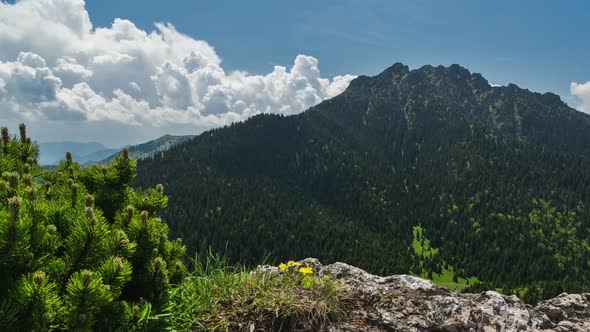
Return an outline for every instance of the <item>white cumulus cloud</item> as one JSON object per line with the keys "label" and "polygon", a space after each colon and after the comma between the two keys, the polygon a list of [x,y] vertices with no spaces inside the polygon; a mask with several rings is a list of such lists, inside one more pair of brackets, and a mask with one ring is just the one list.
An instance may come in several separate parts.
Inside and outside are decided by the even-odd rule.
{"label": "white cumulus cloud", "polygon": [[590,113],[590,81],[585,83],[581,83],[571,82],[570,88],[571,94],[581,100],[581,104],[576,108],[583,112]]}
{"label": "white cumulus cloud", "polygon": [[[113,145],[136,142],[164,133],[197,133],[203,130],[241,120],[258,113],[296,114],[321,101],[341,93],[355,76],[348,75],[325,78],[321,77],[318,60],[310,56],[298,55],[290,67],[276,66],[273,71],[265,75],[252,75],[242,71],[224,72],[219,55],[211,45],[179,32],[170,24],[156,23],[154,32],[144,31],[128,20],[116,19],[110,27],[93,27],[83,0],[21,0],[12,5],[0,1],[0,104],[0,120],[9,125],[13,125],[20,121],[27,121],[42,139],[62,139],[96,140]],[[85,133],[88,137],[80,138],[80,133]]]}

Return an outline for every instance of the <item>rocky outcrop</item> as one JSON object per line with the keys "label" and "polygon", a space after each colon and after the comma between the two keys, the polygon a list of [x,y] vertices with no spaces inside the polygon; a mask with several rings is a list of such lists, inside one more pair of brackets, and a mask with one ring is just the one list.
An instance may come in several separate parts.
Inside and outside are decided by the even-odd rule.
{"label": "rocky outcrop", "polygon": [[430,281],[407,275],[399,275],[384,277],[372,275],[358,268],[342,263],[336,263],[324,266],[316,259],[307,259],[300,262],[313,268],[320,276],[329,275],[340,284],[349,304],[346,315],[328,324],[327,331],[475,331],[494,332],[507,331],[590,331],[590,294],[562,294],[557,297],[540,303],[535,307],[525,304],[515,296],[506,296],[491,290],[480,294],[461,294],[435,285]]}

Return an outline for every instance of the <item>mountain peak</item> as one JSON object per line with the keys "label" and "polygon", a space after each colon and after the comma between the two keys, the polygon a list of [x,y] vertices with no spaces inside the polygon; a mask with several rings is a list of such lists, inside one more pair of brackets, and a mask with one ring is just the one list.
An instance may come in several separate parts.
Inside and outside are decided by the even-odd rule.
{"label": "mountain peak", "polygon": [[423,87],[423,84],[439,86],[456,86],[461,87],[465,90],[471,90],[468,92],[478,95],[490,91],[492,87],[486,79],[479,73],[472,73],[467,69],[457,64],[453,64],[449,66],[437,65],[439,66],[425,65],[417,69],[411,69],[402,63],[397,62],[376,76],[373,77],[361,76],[351,83],[352,89],[362,87],[371,82],[385,82],[396,85],[401,84],[403,77],[407,77],[404,83],[414,87]]}
{"label": "mountain peak", "polygon": [[[454,76],[458,78],[468,79],[471,78],[471,72],[467,69],[457,64],[453,64],[446,68],[447,73]],[[441,66],[441,67],[445,68],[442,66]]]}
{"label": "mountain peak", "polygon": [[[446,66],[425,65],[416,69],[410,69],[402,63],[396,63],[374,77],[362,76],[352,81],[348,89],[341,97],[349,100],[343,103],[356,105],[352,112],[342,113],[340,108],[334,108],[336,113],[346,117],[339,118],[339,123],[346,121],[351,128],[366,129],[372,126],[383,127],[394,118],[402,115],[407,126],[438,121],[455,125],[460,122],[469,126],[476,125],[489,130],[500,132],[512,138],[517,137],[536,144],[548,144],[566,152],[574,149],[567,144],[557,143],[563,141],[554,129],[542,135],[529,124],[539,121],[550,123],[565,121],[570,129],[582,133],[590,122],[590,117],[570,108],[555,94],[543,94],[530,91],[511,83],[503,87],[493,88],[481,74],[472,72],[457,64]],[[590,153],[590,145],[575,143],[583,146],[584,153]],[[334,105],[331,101],[324,104]]]}
{"label": "mountain peak", "polygon": [[391,66],[383,71],[379,76],[386,75],[390,75],[394,76],[405,75],[409,73],[410,71],[409,67],[400,62],[396,62]]}

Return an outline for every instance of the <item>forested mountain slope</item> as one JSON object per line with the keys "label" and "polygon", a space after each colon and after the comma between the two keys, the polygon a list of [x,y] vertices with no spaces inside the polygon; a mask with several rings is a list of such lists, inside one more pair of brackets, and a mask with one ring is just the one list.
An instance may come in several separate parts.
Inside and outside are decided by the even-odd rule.
{"label": "forested mountain slope", "polygon": [[[210,246],[233,259],[255,264],[268,255],[272,260],[313,256],[325,261],[344,261],[379,274],[408,273],[428,275],[453,271],[454,277],[477,277],[486,286],[517,293],[531,302],[567,291],[589,290],[590,272],[589,218],[590,178],[590,117],[567,106],[555,95],[534,93],[516,86],[492,87],[480,74],[472,74],[461,66],[439,67],[426,66],[412,71],[402,64],[396,64],[374,77],[359,77],[340,95],[296,116],[260,115],[242,123],[206,132],[187,142],[139,163],[136,185],[144,188],[164,181],[171,204],[164,214],[173,234],[183,237],[192,251]],[[418,241],[423,244],[426,238],[435,250],[417,251],[413,245]],[[414,230],[419,225],[424,232],[417,239]]]}

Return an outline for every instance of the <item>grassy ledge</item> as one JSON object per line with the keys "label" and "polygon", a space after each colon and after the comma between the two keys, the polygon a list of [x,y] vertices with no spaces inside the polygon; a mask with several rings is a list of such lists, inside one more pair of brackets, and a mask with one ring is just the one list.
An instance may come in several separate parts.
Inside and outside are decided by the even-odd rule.
{"label": "grassy ledge", "polygon": [[170,294],[171,305],[170,310],[174,313],[170,318],[171,327],[176,330],[211,331],[276,331],[321,330],[329,320],[336,319],[344,312],[343,296],[337,283],[327,276],[317,276],[313,268],[294,262],[284,263],[276,267],[267,266],[249,273],[245,268],[230,266],[224,259],[211,255],[197,262],[197,270]]}

